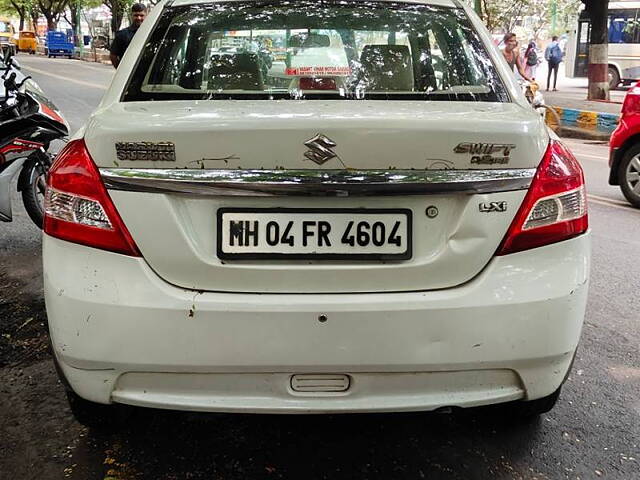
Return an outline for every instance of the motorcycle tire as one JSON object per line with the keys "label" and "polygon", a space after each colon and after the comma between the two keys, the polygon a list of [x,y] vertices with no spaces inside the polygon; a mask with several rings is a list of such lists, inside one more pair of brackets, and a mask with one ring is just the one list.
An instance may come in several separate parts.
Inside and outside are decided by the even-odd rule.
{"label": "motorcycle tire", "polygon": [[24,206],[29,216],[32,220],[39,228],[43,229],[44,207],[44,198],[46,183],[46,177],[51,161],[47,158],[46,160],[39,157],[37,159],[28,161],[24,168],[29,169],[25,172],[26,178],[21,191]]}

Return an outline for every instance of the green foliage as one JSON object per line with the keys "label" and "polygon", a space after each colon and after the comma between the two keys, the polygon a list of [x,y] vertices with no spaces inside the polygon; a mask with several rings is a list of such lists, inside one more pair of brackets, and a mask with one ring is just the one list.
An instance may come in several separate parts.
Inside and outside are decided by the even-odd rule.
{"label": "green foliage", "polygon": [[20,20],[19,30],[25,27],[27,19],[33,19],[36,15],[37,17],[38,7],[35,0],[0,0],[0,14],[18,17]]}
{"label": "green foliage", "polygon": [[15,15],[16,13],[15,9],[14,8],[11,4],[9,0],[0,0],[0,15]]}
{"label": "green foliage", "polygon": [[4,15],[17,16],[19,17],[22,14],[29,11],[29,9],[33,7],[34,0],[0,0],[0,14]]}
{"label": "green foliage", "polygon": [[122,21],[128,14],[130,8],[133,3],[133,0],[104,0],[104,4],[111,10],[112,16],[111,26],[113,35],[119,30]]}
{"label": "green foliage", "polygon": [[555,3],[556,30],[561,31],[565,29],[575,16],[582,0],[481,0],[482,8],[482,18],[490,31],[501,30],[506,32],[511,30],[525,17],[530,17],[534,19],[532,27],[535,33],[546,27],[550,31],[553,21]]}

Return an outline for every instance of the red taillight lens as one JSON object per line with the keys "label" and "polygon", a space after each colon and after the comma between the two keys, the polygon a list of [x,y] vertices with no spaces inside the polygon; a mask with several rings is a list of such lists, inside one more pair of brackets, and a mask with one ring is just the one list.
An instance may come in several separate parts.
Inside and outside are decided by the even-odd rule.
{"label": "red taillight lens", "polygon": [[630,89],[625,97],[622,108],[622,115],[636,114],[640,112],[640,86],[635,86]]}
{"label": "red taillight lens", "polygon": [[562,241],[584,233],[588,228],[588,220],[583,171],[577,160],[562,143],[552,140],[537,170],[536,174],[520,208],[498,250],[497,255],[505,255]]}
{"label": "red taillight lens", "polygon": [[91,158],[82,139],[71,142],[61,151],[49,172],[45,202],[44,230],[46,234],[67,241],[131,256],[142,256],[118,213],[102,181],[97,167]]}

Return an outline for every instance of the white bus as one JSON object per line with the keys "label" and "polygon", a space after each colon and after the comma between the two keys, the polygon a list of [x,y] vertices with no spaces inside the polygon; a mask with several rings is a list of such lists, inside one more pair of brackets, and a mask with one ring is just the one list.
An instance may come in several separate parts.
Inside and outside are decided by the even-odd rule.
{"label": "white bus", "polygon": [[[640,78],[640,1],[619,1],[609,3],[608,28],[608,60],[609,66],[608,70],[610,87],[615,88],[621,83],[627,84]],[[570,35],[565,56],[567,76],[572,77],[587,77],[589,62],[588,49],[591,32],[591,22],[585,11],[581,9],[576,28]]]}

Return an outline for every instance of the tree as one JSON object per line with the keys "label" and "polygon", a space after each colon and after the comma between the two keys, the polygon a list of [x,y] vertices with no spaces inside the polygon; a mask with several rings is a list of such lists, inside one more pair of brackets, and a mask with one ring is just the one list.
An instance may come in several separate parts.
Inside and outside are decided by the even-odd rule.
{"label": "tree", "polygon": [[112,37],[119,30],[123,19],[128,10],[132,4],[132,0],[104,0],[104,4],[111,10],[112,17],[111,22]]}
{"label": "tree", "polygon": [[44,15],[47,20],[47,26],[48,30],[55,30],[57,27],[57,22],[67,6],[67,0],[37,0],[37,5],[42,15]]}
{"label": "tree", "polygon": [[[526,16],[532,21],[531,26],[535,38],[544,29],[555,23],[556,18],[562,22],[556,30],[561,31],[567,30],[569,20],[576,15],[582,0],[479,0],[481,4],[481,16],[490,31],[501,30],[505,32],[512,31]],[[550,33],[559,33],[555,31]]]}
{"label": "tree", "polygon": [[40,16],[40,12],[38,4],[35,0],[28,0],[28,13],[31,24],[34,31],[37,31],[38,24],[38,20]]}
{"label": "tree", "polygon": [[32,28],[35,30],[37,26],[37,19],[39,15],[38,7],[35,0],[0,0],[0,13],[11,15],[17,14],[19,18],[19,29],[20,31],[25,29],[25,25],[28,21],[32,24]]}
{"label": "tree", "polygon": [[534,2],[531,0],[482,0],[482,17],[488,29],[492,31],[500,29],[506,32],[510,32],[516,24],[531,7]]}
{"label": "tree", "polygon": [[23,30],[26,16],[27,12],[25,6],[22,1],[16,0],[0,0],[0,13],[9,15],[13,15],[17,13],[19,20],[19,30]]}
{"label": "tree", "polygon": [[591,37],[589,40],[589,92],[587,98],[590,100],[609,100],[609,56],[608,51],[609,45],[609,38],[607,26],[607,18],[609,11],[609,0],[581,0],[584,4],[586,13],[588,14],[591,21]]}
{"label": "tree", "polygon": [[[67,0],[67,9],[63,12],[62,16],[72,27],[74,35],[79,31],[79,25],[81,22],[81,15],[85,10],[94,8],[100,6],[103,2],[100,0]],[[77,36],[75,45],[79,47],[83,39]]]}

